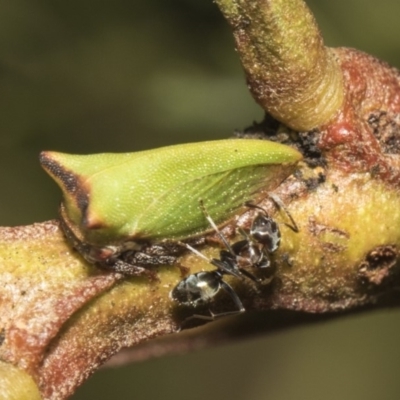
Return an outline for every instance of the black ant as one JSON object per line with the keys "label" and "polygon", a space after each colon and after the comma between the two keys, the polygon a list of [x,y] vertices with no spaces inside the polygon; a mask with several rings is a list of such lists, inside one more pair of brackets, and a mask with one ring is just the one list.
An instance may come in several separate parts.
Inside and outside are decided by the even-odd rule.
{"label": "black ant", "polygon": [[[200,207],[211,226],[227,248],[219,252],[219,259],[210,259],[188,244],[182,243],[186,248],[216,267],[216,270],[199,272],[190,275],[178,283],[170,293],[172,299],[182,305],[194,307],[209,303],[221,289],[228,293],[236,305],[237,310],[215,314],[210,311],[210,316],[194,314],[185,321],[192,319],[214,320],[224,316],[242,313],[245,309],[240,299],[232,287],[223,279],[225,275],[231,275],[240,279],[248,278],[257,284],[261,281],[243,267],[253,267],[259,269],[269,268],[271,264],[270,255],[279,248],[281,237],[279,226],[262,207],[253,204],[249,202],[244,204],[249,208],[253,208],[258,210],[252,222],[249,234],[239,227],[239,231],[244,238],[230,245],[225,237],[220,231],[205,208],[201,200]],[[279,199],[273,197],[272,200],[287,213],[293,225],[285,224],[298,233],[297,226],[286,208]]]}

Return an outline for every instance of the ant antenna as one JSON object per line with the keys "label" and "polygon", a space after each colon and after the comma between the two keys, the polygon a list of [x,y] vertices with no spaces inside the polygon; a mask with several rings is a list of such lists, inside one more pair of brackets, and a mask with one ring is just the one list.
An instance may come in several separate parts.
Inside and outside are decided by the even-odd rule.
{"label": "ant antenna", "polygon": [[229,252],[233,254],[233,251],[230,245],[224,236],[220,231],[211,217],[205,207],[202,199],[200,199],[199,204],[200,202],[200,207],[205,217],[218,236],[222,241]]}

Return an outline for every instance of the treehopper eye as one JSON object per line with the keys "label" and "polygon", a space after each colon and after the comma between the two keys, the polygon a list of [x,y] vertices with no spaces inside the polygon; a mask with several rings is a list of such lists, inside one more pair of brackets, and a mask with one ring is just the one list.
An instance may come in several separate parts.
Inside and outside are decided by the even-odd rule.
{"label": "treehopper eye", "polygon": [[266,190],[272,190],[294,171],[297,163],[302,157],[298,151],[290,147],[270,141],[243,139],[233,139],[176,145],[132,153],[108,153],[88,155],[73,155],[55,152],[41,152],[40,159],[42,166],[61,188],[63,196],[60,212],[61,224],[67,237],[75,248],[90,262],[100,266],[135,275],[146,272],[146,265],[173,264],[176,258],[171,251],[171,243],[189,239],[206,233],[210,228],[199,206],[199,199],[204,200],[217,225],[225,223],[236,213],[240,211],[246,201],[251,200],[256,201],[266,195]]}

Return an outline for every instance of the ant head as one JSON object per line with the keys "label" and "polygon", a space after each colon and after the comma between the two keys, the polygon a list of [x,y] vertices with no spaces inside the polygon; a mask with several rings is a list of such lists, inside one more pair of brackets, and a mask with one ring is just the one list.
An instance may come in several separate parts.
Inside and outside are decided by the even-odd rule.
{"label": "ant head", "polygon": [[250,233],[250,237],[259,243],[263,245],[265,250],[269,253],[271,253],[277,250],[280,244],[281,237],[280,230],[278,225],[268,214],[263,208],[258,206],[251,203],[246,203],[246,206],[250,208],[254,208],[258,210],[252,222]]}

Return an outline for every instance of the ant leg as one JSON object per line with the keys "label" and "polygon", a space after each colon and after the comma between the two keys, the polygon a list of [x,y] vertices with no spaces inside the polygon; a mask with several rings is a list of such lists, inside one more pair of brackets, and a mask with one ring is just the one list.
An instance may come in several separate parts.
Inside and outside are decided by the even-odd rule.
{"label": "ant leg", "polygon": [[220,231],[211,217],[208,213],[204,205],[203,199],[198,202],[200,203],[200,207],[205,217],[215,231],[226,247],[230,253],[234,254],[230,245],[224,236]]}
{"label": "ant leg", "polygon": [[245,309],[239,297],[230,285],[222,280],[221,281],[221,288],[227,292],[230,297],[231,297],[238,309],[237,311],[234,311],[226,313],[216,314],[219,315],[228,315],[237,313],[241,313],[245,311]]}
{"label": "ant leg", "polygon": [[239,269],[241,273],[242,274],[254,282],[258,284],[262,282],[262,279],[260,278],[258,278],[249,272],[244,269],[241,268]]}

